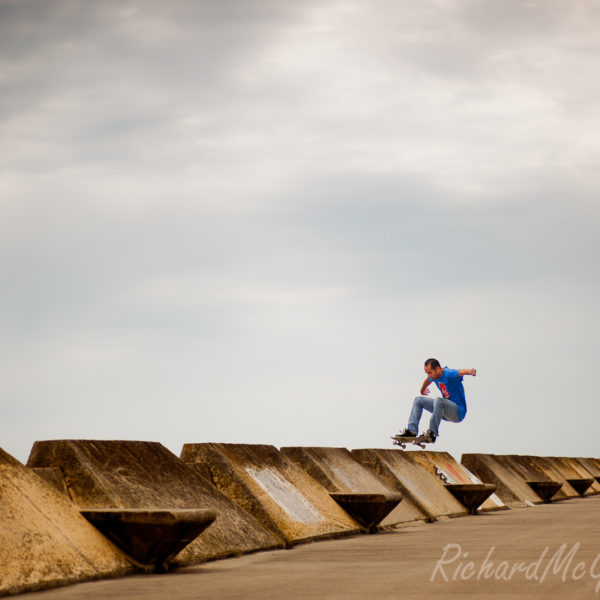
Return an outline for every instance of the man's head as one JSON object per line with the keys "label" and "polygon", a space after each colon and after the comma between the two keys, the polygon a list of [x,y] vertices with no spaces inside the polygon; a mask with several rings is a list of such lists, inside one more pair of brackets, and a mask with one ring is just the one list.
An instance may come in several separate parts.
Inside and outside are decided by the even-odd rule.
{"label": "man's head", "polygon": [[424,369],[426,373],[430,379],[435,380],[439,378],[443,375],[443,370],[438,360],[434,358],[430,358],[425,361]]}

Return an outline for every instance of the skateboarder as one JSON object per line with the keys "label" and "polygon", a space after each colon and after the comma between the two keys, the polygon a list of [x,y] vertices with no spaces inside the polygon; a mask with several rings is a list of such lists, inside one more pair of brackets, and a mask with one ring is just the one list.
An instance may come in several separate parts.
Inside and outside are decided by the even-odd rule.
{"label": "skateboarder", "polygon": [[[442,368],[438,360],[431,358],[426,360],[424,368],[428,378],[423,383],[421,389],[421,395],[415,397],[407,428],[397,435],[404,437],[417,437],[419,423],[423,409],[432,413],[427,433],[432,443],[436,441],[440,421],[461,422],[464,418],[467,412],[464,388],[462,382],[464,375],[476,375],[476,369],[466,369],[454,370],[447,367]],[[444,397],[428,398],[429,386],[433,381]]]}

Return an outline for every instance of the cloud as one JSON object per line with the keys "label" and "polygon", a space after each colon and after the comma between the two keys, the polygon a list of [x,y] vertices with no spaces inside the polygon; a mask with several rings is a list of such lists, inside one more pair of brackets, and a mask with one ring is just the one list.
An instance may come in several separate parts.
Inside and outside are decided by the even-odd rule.
{"label": "cloud", "polygon": [[[6,0],[0,3],[0,120],[2,125],[0,250],[3,296],[0,306],[4,363],[11,372],[0,391],[10,411],[4,436],[21,457],[36,436],[155,437],[173,444],[200,438],[356,445],[383,443],[392,413],[400,418],[397,398],[411,398],[423,357],[435,354],[453,366],[483,365],[478,394],[487,399],[469,415],[479,427],[500,418],[498,427],[516,427],[497,415],[497,405],[513,409],[538,392],[527,371],[535,355],[559,371],[543,400],[559,415],[567,389],[578,382],[559,365],[573,369],[597,354],[598,244],[598,9],[594,2],[512,1],[490,6],[469,0],[431,0],[423,3],[363,2],[104,2],[93,6],[65,0],[51,4]],[[540,399],[523,411],[524,424],[537,419]],[[161,410],[165,405],[188,417],[185,424]],[[480,443],[479,432],[465,430],[465,442]]]}

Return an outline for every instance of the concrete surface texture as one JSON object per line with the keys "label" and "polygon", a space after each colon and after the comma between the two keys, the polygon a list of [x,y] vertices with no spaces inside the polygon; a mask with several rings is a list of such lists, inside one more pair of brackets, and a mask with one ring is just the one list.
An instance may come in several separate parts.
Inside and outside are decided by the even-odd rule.
{"label": "concrete surface texture", "polygon": [[462,515],[467,514],[467,510],[441,483],[439,477],[431,473],[421,465],[409,457],[406,451],[394,449],[356,449],[351,452],[362,464],[370,468],[393,488],[401,492],[407,497],[430,519]]}
{"label": "concrete surface texture", "polygon": [[600,496],[573,499],[554,504],[540,505],[524,510],[496,511],[409,528],[297,546],[289,550],[277,550],[189,567],[166,575],[138,575],[122,579],[97,581],[23,596],[22,600],[138,600],[196,600],[202,598],[214,600],[302,599],[321,600],[394,600],[411,597],[451,600],[470,598],[481,600],[577,600],[599,598],[600,565],[598,540],[600,536],[600,520],[594,517],[600,510]]}
{"label": "concrete surface texture", "polygon": [[220,490],[238,503],[241,507],[255,516],[261,523],[290,544],[323,537],[354,533],[361,529],[358,525],[329,495],[328,491],[311,477],[295,462],[270,445],[253,445],[206,443],[202,444],[184,444],[181,456],[186,463],[196,463]]}
{"label": "concrete surface texture", "polygon": [[36,467],[61,467],[72,499],[79,508],[212,509],[217,512],[217,518],[211,526],[177,555],[176,561],[186,565],[209,559],[280,546],[280,542],[258,522],[162,445],[156,442],[124,441],[59,440],[34,443],[27,466]]}
{"label": "concrete surface texture", "polygon": [[[380,478],[370,469],[366,467],[346,448],[319,447],[283,447],[281,452],[299,464],[309,475],[315,479],[330,493],[357,493],[372,494],[377,493],[385,494],[399,493]],[[424,521],[427,517],[414,503],[410,498],[403,497],[402,501],[382,520],[379,527],[384,528],[401,524]]]}
{"label": "concrete surface texture", "polygon": [[[468,484],[481,485],[482,481],[478,479],[461,465],[457,463],[453,457],[447,452],[426,451],[411,451],[407,452],[407,456],[412,460],[416,461],[432,474],[437,476],[441,485],[448,484]],[[478,509],[483,511],[507,509],[507,506],[495,493],[485,500]]]}
{"label": "concrete surface texture", "polygon": [[35,468],[31,470],[34,472],[60,493],[68,499],[71,500],[61,469],[57,467],[46,467],[44,468]]}
{"label": "concrete surface texture", "polygon": [[124,575],[133,572],[132,565],[121,552],[80,515],[73,504],[38,476],[0,448],[0,595],[64,584],[87,579]]}
{"label": "concrete surface texture", "polygon": [[501,462],[494,455],[469,453],[461,455],[461,463],[478,476],[483,482],[496,484],[496,493],[509,508],[519,508],[541,503],[541,499],[525,481],[521,475],[509,466]]}

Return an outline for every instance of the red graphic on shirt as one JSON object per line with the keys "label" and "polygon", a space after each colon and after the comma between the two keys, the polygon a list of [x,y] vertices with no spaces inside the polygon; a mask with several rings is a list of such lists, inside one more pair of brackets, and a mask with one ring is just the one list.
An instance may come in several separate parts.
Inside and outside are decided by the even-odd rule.
{"label": "red graphic on shirt", "polygon": [[439,383],[438,386],[444,398],[449,399],[450,397],[449,391],[443,383]]}

